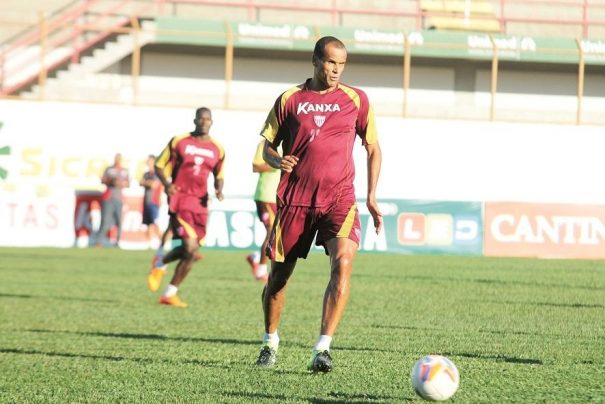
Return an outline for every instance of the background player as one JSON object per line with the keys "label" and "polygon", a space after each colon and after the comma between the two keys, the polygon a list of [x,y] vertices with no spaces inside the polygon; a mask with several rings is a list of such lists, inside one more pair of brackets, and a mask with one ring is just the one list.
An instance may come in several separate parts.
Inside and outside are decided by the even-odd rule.
{"label": "background player", "polygon": [[160,232],[157,222],[159,214],[162,190],[163,190],[162,184],[157,175],[155,169],[155,161],[156,159],[154,155],[149,155],[147,161],[147,170],[143,175],[139,183],[144,189],[143,204],[142,219],[142,223],[147,226],[146,233],[150,248],[163,248]]}
{"label": "background player", "polygon": [[210,109],[203,107],[197,109],[194,120],[195,128],[193,132],[173,137],[156,161],[156,172],[165,188],[169,201],[169,206],[173,236],[182,239],[182,244],[174,248],[154,263],[147,279],[149,289],[155,291],[159,288],[161,280],[166,272],[166,264],[178,260],[173,277],[160,299],[159,303],[180,307],[188,306],[177,294],[179,287],[189,273],[196,259],[196,253],[206,234],[209,197],[207,183],[209,174],[213,173],[215,194],[219,201],[223,201],[223,166],[225,155],[223,147],[208,134],[213,123]]}
{"label": "background player", "polygon": [[119,247],[119,243],[121,236],[121,229],[123,201],[122,189],[127,188],[130,183],[128,170],[122,164],[122,155],[118,152],[114,157],[114,163],[106,168],[102,176],[101,181],[106,187],[101,199],[101,222],[100,227],[94,237],[93,245],[101,247],[111,245],[107,235],[108,231],[115,225],[117,229],[116,238],[114,246]]}
{"label": "background player", "polygon": [[272,228],[277,210],[276,197],[276,192],[279,182],[281,173],[279,169],[274,168],[265,162],[263,158],[264,140],[260,140],[252,164],[253,172],[259,173],[257,184],[254,196],[258,217],[265,227],[266,235],[259,252],[254,254],[250,254],[245,258],[251,266],[253,275],[255,279],[266,282],[268,277],[267,266],[269,259],[266,253],[270,232]]}

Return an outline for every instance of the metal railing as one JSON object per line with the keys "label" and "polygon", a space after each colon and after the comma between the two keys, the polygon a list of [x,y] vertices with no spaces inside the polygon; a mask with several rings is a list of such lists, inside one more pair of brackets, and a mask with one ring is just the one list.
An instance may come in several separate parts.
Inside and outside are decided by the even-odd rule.
{"label": "metal railing", "polygon": [[[15,96],[19,90],[36,83],[40,87],[39,98],[45,99],[44,89],[49,72],[68,63],[76,63],[82,53],[116,34],[132,34],[135,38],[132,54],[133,58],[131,75],[132,81],[133,104],[138,102],[140,67],[140,47],[136,39],[141,31],[139,20],[144,17],[175,14],[180,4],[246,8],[250,20],[257,20],[261,10],[270,9],[329,12],[335,22],[340,22],[345,13],[386,15],[387,11],[344,7],[343,0],[332,0],[330,4],[319,7],[296,4],[265,3],[252,0],[236,2],[201,0],[125,0],[109,3],[99,0],[86,0],[78,2],[49,17],[40,14],[37,28],[27,30],[3,44],[0,59],[0,96],[6,97]],[[555,20],[542,18],[505,17],[505,5],[521,2],[517,0],[497,0],[501,7],[498,19],[502,28],[512,21],[543,22],[580,25],[584,34],[592,24],[605,26],[605,22],[588,19],[587,11],[590,7],[605,8],[605,3],[593,4],[585,0],[556,0],[552,1],[534,0],[523,2],[539,4],[544,3],[582,8],[582,19]],[[403,82],[402,116],[408,116],[410,81],[412,66],[413,44],[405,34],[404,56],[401,62]],[[583,50],[578,39],[578,64],[576,125],[582,122],[585,68]],[[489,36],[493,46],[491,65],[490,91],[491,101],[488,119],[495,120],[495,99],[497,92],[499,57],[493,36]],[[230,85],[233,79],[233,38],[226,38],[225,55],[225,107],[229,109]],[[416,5],[415,11],[390,10],[388,16],[396,15],[413,17],[419,25],[425,17],[444,14],[421,9],[421,0],[409,0]],[[33,65],[39,69],[18,79],[10,80],[12,74],[23,71]],[[61,49],[65,52],[54,57],[49,57]],[[26,53],[34,47],[38,51]],[[17,62],[7,63],[12,58]],[[102,8],[106,3],[111,6]]]}

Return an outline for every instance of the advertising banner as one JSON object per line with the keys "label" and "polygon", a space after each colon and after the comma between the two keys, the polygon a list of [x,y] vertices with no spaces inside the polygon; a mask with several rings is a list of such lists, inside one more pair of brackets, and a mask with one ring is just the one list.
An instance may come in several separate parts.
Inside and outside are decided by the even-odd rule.
{"label": "advertising banner", "polygon": [[[250,22],[235,22],[226,24],[221,22],[169,17],[161,17],[156,20],[158,32],[155,42],[217,46],[226,46],[228,35],[232,34],[235,47],[310,51],[318,37],[331,34],[346,42],[349,53],[403,56],[406,36],[410,43],[412,56],[442,58],[482,59],[489,60],[493,57],[493,45],[497,47],[499,60],[509,60],[531,62],[578,63],[580,59],[580,51],[574,38],[555,38],[496,34],[492,35],[475,32],[444,32],[432,30],[423,30],[407,32],[377,28],[331,27],[296,24],[273,24]],[[605,64],[605,41],[585,38],[580,41],[586,64]]]}
{"label": "advertising banner", "polygon": [[486,202],[485,207],[485,244],[484,251],[486,256],[503,256],[553,258],[585,258],[596,259],[605,258],[605,205],[546,204],[502,202],[503,203]]}
{"label": "advertising banner", "polygon": [[0,190],[0,246],[11,246],[26,247],[37,246],[60,247],[72,247],[74,239],[74,196],[72,190],[64,188],[56,188],[52,189],[40,187],[36,189],[23,189],[10,192]]}
{"label": "advertising banner", "polygon": [[409,200],[397,200],[388,202],[389,209],[385,209],[384,223],[387,247],[388,251],[407,254],[440,254],[463,255],[482,255],[483,228],[482,219],[482,206],[480,202],[417,201]]}

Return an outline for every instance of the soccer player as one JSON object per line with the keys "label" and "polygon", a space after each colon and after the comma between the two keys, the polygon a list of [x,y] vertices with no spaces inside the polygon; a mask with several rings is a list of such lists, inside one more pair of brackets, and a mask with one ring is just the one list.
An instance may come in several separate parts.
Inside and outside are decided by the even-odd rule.
{"label": "soccer player", "polygon": [[223,201],[223,166],[225,155],[222,145],[210,136],[209,132],[213,122],[210,108],[197,108],[194,121],[195,127],[193,132],[173,137],[159,156],[156,162],[156,172],[164,187],[169,199],[169,207],[173,237],[182,239],[182,244],[172,249],[164,256],[156,256],[147,280],[149,289],[155,291],[159,288],[162,278],[166,272],[166,264],[178,260],[173,277],[160,299],[159,303],[183,308],[188,306],[177,294],[179,287],[189,273],[194,263],[200,256],[196,254],[205,237],[208,212],[209,193],[207,185],[209,174],[213,173],[215,194],[218,201]]}
{"label": "soccer player", "polygon": [[156,247],[161,244],[161,237],[159,228],[157,222],[160,207],[162,188],[162,184],[155,171],[155,161],[156,159],[154,155],[149,155],[147,159],[147,170],[143,175],[139,183],[144,189],[142,219],[142,223],[147,226],[146,233],[150,248]]}
{"label": "soccer player", "polygon": [[266,231],[266,235],[260,249],[260,253],[247,255],[246,259],[251,266],[253,275],[257,280],[266,282],[268,277],[267,268],[267,264],[269,259],[266,253],[270,232],[272,228],[277,210],[276,197],[276,192],[279,182],[281,173],[279,169],[274,168],[265,162],[263,158],[264,140],[260,140],[252,164],[253,172],[259,173],[254,199],[256,205],[258,217],[265,227]]}
{"label": "soccer player", "polygon": [[122,166],[122,155],[118,152],[114,157],[114,163],[106,168],[102,176],[101,181],[107,188],[102,195],[101,208],[101,222],[100,227],[95,236],[92,244],[100,247],[111,245],[107,235],[108,231],[115,225],[117,228],[116,240],[114,246],[119,247],[119,243],[121,236],[121,229],[123,200],[122,189],[128,187],[130,182],[128,170]]}
{"label": "soccer player", "polygon": [[[355,171],[352,150],[357,135],[367,152],[367,206],[377,233],[382,229],[382,217],[375,195],[382,159],[376,131],[374,114],[365,92],[339,82],[347,60],[347,52],[343,43],[335,37],[328,36],[317,40],[312,57],[313,77],[281,94],[270,111],[261,134],[265,139],[264,158],[267,163],[282,171],[277,193],[278,212],[269,240],[269,253],[272,265],[268,280],[262,294],[265,331],[257,365],[263,367],[275,365],[279,342],[278,325],[284,304],[287,284],[299,258],[305,258],[316,235],[316,245],[322,245],[330,259],[330,280],[324,293],[320,332],[307,367],[312,372],[327,372],[332,371],[331,342],[348,300],[352,267],[359,243],[361,230],[353,183]],[[284,148],[281,156],[276,150],[280,144]]]}

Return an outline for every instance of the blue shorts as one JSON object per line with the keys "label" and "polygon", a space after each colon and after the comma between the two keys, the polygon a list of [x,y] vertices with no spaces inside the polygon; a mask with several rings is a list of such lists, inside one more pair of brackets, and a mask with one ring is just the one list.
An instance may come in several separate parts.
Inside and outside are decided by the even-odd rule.
{"label": "blue shorts", "polygon": [[143,207],[142,223],[145,225],[155,224],[157,220],[159,213],[159,206],[155,204],[147,203],[145,203]]}

